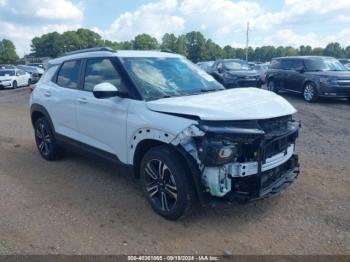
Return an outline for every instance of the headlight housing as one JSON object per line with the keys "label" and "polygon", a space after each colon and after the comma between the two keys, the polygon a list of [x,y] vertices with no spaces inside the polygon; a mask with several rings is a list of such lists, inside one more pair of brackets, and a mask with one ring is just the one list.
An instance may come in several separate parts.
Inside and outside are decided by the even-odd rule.
{"label": "headlight housing", "polygon": [[209,141],[205,140],[199,147],[199,156],[206,166],[217,166],[225,164],[233,161],[240,156],[241,152],[241,144],[237,142],[219,141],[215,140]]}
{"label": "headlight housing", "polygon": [[331,77],[321,77],[320,80],[321,83],[327,83],[336,84],[337,80],[337,78]]}

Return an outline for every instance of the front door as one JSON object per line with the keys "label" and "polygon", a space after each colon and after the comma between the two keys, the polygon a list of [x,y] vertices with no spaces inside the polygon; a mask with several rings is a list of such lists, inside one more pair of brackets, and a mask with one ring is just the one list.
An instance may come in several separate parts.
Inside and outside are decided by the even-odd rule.
{"label": "front door", "polygon": [[115,97],[103,99],[99,99],[95,98],[92,91],[95,85],[106,82],[110,83],[117,87],[120,91],[127,91],[115,64],[113,60],[109,58],[92,58],[87,60],[83,80],[83,91],[77,101],[77,116],[79,131],[81,135],[80,141],[86,144],[110,153],[114,154],[121,160],[121,156],[125,155],[126,145],[127,112],[130,101],[128,98]]}

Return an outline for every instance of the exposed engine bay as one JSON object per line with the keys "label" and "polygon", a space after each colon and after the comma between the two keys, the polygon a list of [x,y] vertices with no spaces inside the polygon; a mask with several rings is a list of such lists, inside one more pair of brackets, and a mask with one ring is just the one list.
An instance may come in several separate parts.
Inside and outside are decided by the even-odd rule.
{"label": "exposed engine bay", "polygon": [[275,118],[263,120],[229,121],[199,121],[198,129],[194,129],[190,140],[182,139],[181,144],[185,149],[196,161],[200,170],[201,176],[201,182],[205,191],[213,197],[218,197],[233,200],[250,200],[269,196],[280,192],[293,182],[299,174],[299,167],[297,155],[295,155],[295,141],[298,136],[298,131],[300,126],[299,122],[293,120],[291,116],[284,116]]}

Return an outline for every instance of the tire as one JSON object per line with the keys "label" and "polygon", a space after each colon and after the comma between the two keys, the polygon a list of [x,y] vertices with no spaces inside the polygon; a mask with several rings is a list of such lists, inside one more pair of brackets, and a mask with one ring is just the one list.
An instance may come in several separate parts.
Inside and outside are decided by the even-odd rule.
{"label": "tire", "polygon": [[57,144],[49,123],[46,119],[46,118],[43,117],[36,120],[34,127],[35,135],[35,139],[37,147],[40,153],[43,158],[50,161],[55,160],[62,158],[64,154],[64,150]]}
{"label": "tire", "polygon": [[29,79],[27,84],[28,88],[31,84],[32,83],[31,79]]}
{"label": "tire", "polygon": [[318,100],[318,96],[317,89],[314,83],[310,82],[309,82],[305,84],[303,91],[303,97],[305,101],[310,102],[314,102]]}
{"label": "tire", "polygon": [[18,86],[17,81],[13,81],[12,85],[13,89],[16,89]]}
{"label": "tire", "polygon": [[273,79],[270,79],[267,84],[267,89],[272,92],[278,93],[278,90],[275,85]]}
{"label": "tire", "polygon": [[144,155],[140,167],[141,181],[143,189],[149,203],[154,211],[161,216],[170,220],[175,220],[189,213],[190,210],[194,203],[194,187],[192,182],[189,178],[188,172],[186,167],[176,151],[168,146],[166,145],[152,148]]}

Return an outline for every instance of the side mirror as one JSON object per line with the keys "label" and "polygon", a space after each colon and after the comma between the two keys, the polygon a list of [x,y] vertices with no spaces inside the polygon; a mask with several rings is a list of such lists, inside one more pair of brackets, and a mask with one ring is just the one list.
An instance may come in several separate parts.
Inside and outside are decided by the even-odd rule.
{"label": "side mirror", "polygon": [[218,72],[221,73],[223,73],[223,68],[218,68]]}
{"label": "side mirror", "polygon": [[105,82],[97,85],[93,88],[93,94],[96,98],[101,99],[113,97],[120,95],[120,93],[117,87],[110,83]]}
{"label": "side mirror", "polygon": [[305,72],[305,68],[303,66],[299,66],[301,67],[296,68],[296,71],[300,73],[304,73]]}

